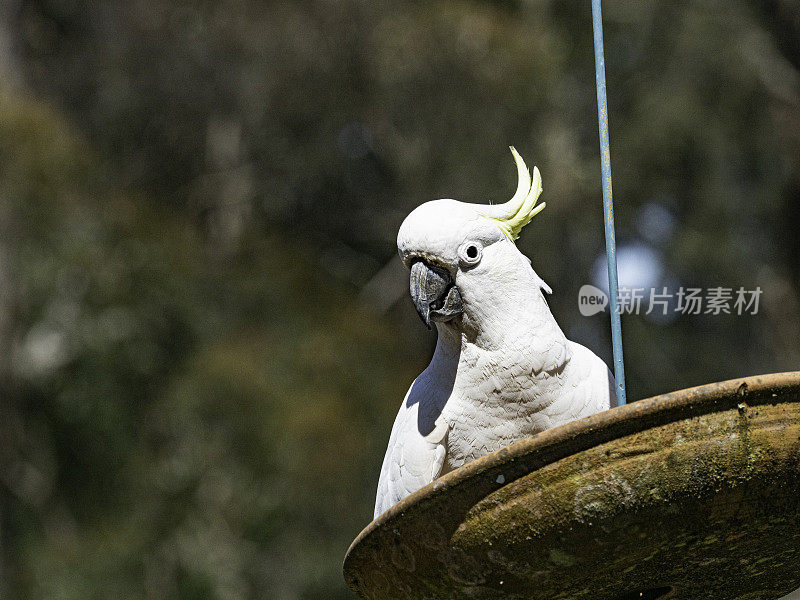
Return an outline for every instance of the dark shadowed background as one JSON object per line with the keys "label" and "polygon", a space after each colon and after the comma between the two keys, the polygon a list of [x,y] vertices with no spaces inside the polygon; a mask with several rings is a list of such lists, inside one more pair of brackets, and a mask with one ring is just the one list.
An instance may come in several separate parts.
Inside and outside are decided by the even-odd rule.
{"label": "dark shadowed background", "polygon": [[[516,186],[510,143],[542,171],[547,209],[523,231],[519,246],[554,290],[550,304],[565,333],[609,359],[608,314],[580,317],[577,301],[580,285],[602,282],[603,232],[589,1],[271,1],[3,0],[0,10],[0,598],[351,599],[341,577],[341,560],[349,542],[371,517],[376,482],[391,423],[408,385],[428,361],[436,336],[421,325],[406,294],[407,276],[395,257],[395,231],[412,207],[441,196],[482,203],[506,201]],[[606,51],[617,229],[623,285],[762,288],[757,315],[625,316],[623,322],[630,400],[725,378],[798,368],[800,361],[800,16],[799,0],[706,0],[665,2],[631,0],[606,3]]]}

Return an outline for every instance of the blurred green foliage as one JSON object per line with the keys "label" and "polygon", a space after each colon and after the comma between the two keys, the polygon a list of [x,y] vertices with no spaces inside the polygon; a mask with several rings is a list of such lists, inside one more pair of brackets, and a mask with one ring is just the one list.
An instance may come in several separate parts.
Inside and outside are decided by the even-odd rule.
{"label": "blurred green foliage", "polygon": [[372,500],[369,481],[386,440],[375,424],[391,419],[389,404],[375,402],[375,397],[397,397],[414,375],[414,358],[367,312],[353,303],[352,293],[329,276],[321,276],[308,253],[290,240],[269,235],[247,241],[247,252],[236,258],[217,260],[194,226],[140,197],[120,191],[83,140],[54,113],[36,101],[5,98],[0,109],[0,141],[4,155],[2,176],[10,289],[6,335],[16,342],[4,367],[2,441],[5,592],[11,596],[64,597],[277,597],[344,595],[337,566],[349,535],[358,529]]}
{"label": "blurred green foliage", "polygon": [[[406,275],[393,264],[395,230],[414,205],[441,196],[476,202],[503,201],[515,188],[509,143],[542,169],[547,210],[526,229],[518,244],[553,288],[552,307],[566,334],[609,357],[607,317],[580,318],[575,299],[603,250],[590,15],[587,4],[549,1],[365,2],[350,0],[176,2],[112,0],[94,5],[52,0],[14,0],[1,9],[0,50],[0,354],[0,598],[349,598],[339,571],[346,545],[369,519],[379,468],[393,416],[411,380],[427,363],[433,341],[402,294]],[[800,4],[793,0],[757,3],[699,1],[607,3],[606,43],[618,243],[656,257],[659,285],[763,289],[761,311],[753,317],[697,315],[662,321],[633,315],[623,319],[629,392],[632,399],[724,378],[796,368],[800,354],[800,237],[795,233],[800,212]]]}

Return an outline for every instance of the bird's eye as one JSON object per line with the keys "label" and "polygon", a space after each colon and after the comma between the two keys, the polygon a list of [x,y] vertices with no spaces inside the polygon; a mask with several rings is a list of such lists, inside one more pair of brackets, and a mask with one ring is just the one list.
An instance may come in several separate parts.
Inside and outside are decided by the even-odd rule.
{"label": "bird's eye", "polygon": [[479,262],[481,258],[482,249],[480,245],[474,242],[465,242],[459,249],[459,254],[462,264],[473,266]]}

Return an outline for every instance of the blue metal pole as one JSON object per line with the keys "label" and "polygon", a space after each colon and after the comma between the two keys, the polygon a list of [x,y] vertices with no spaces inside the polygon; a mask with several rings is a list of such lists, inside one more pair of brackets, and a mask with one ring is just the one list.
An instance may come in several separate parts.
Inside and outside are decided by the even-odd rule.
{"label": "blue metal pole", "polygon": [[616,255],[613,211],[610,151],[610,143],[608,127],[608,118],[602,24],[601,0],[592,0],[592,7],[597,96],[601,160],[604,218],[612,331],[612,339],[617,402],[619,406],[626,404],[626,392],[624,376],[623,351],[620,312],[618,302],[618,289]]}

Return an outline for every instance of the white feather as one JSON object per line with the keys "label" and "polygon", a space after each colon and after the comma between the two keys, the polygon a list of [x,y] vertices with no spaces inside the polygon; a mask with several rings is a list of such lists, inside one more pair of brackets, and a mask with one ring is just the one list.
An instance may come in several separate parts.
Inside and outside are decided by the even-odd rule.
{"label": "white feather", "polygon": [[[482,218],[477,206],[447,199],[423,204],[405,220],[398,236],[398,250],[407,264],[418,256],[448,267],[463,300],[463,314],[449,322],[437,322],[438,341],[431,363],[410,387],[394,423],[379,480],[375,509],[376,517],[408,495],[447,472],[481,456],[543,430],[608,409],[614,397],[614,379],[604,362],[586,348],[566,339],[552,315],[542,293],[551,289],[538,277],[527,260],[491,220]],[[463,269],[456,250],[469,239],[483,246],[480,264]]]}

